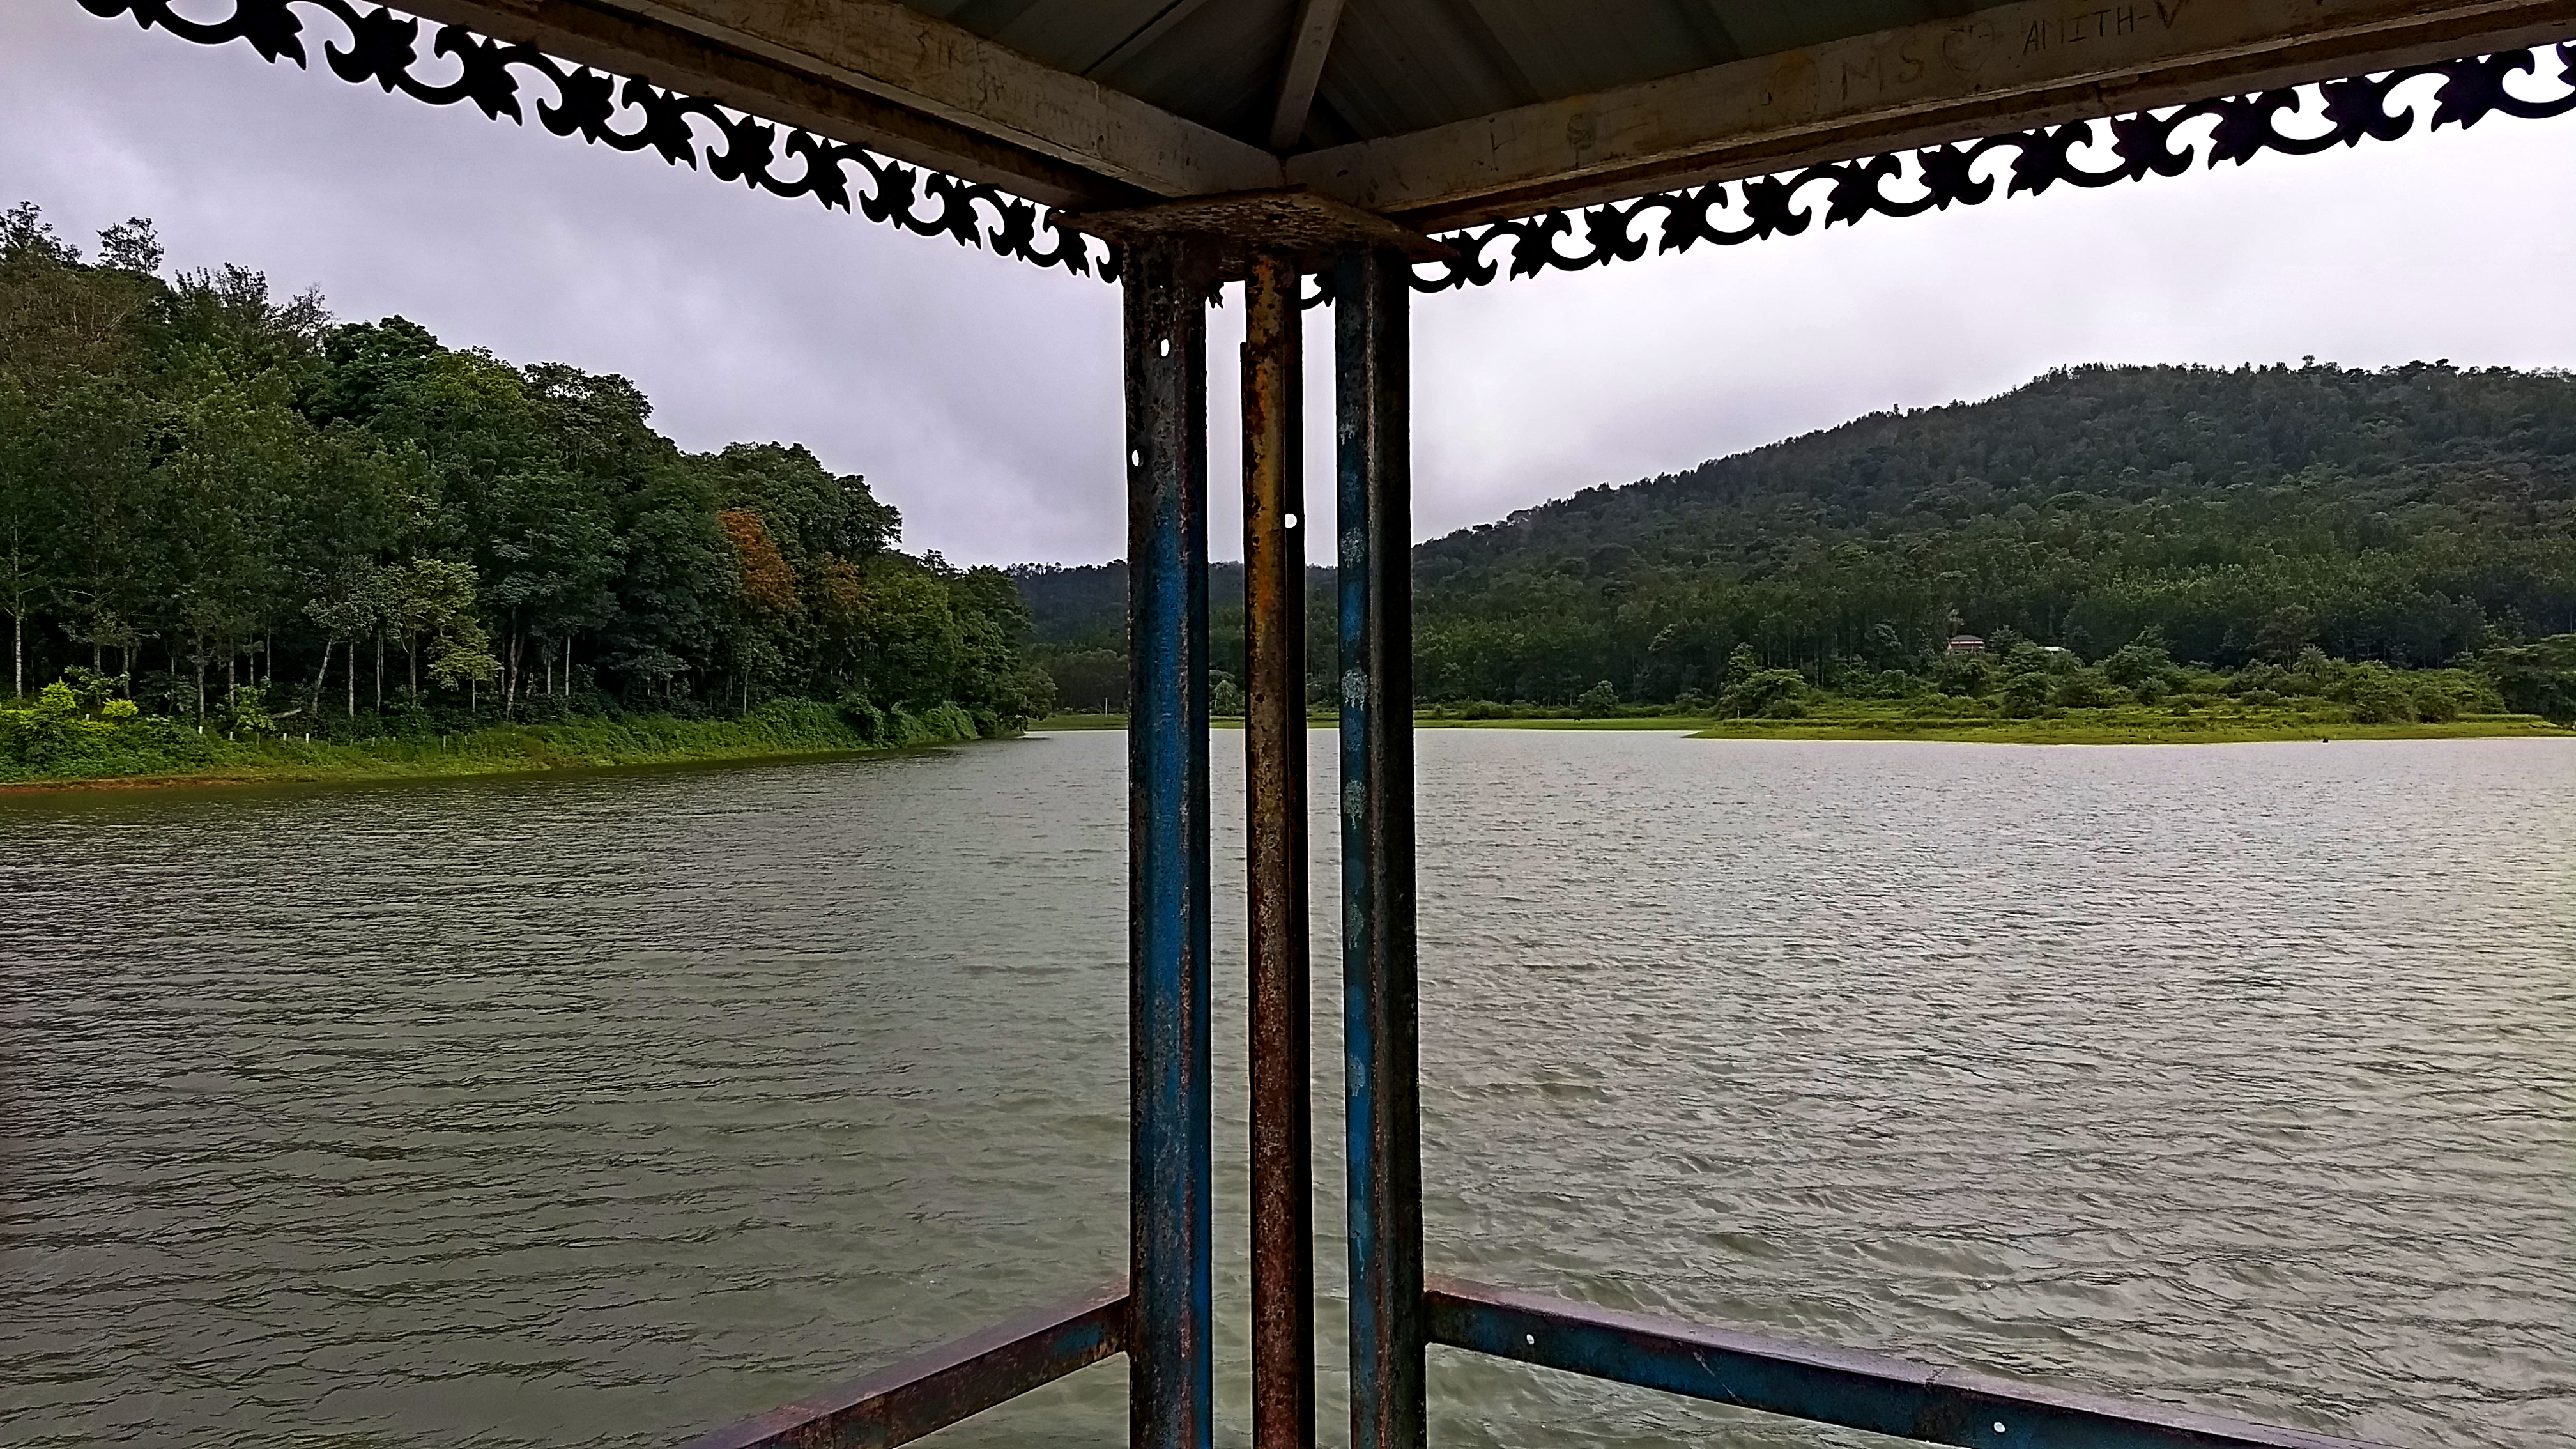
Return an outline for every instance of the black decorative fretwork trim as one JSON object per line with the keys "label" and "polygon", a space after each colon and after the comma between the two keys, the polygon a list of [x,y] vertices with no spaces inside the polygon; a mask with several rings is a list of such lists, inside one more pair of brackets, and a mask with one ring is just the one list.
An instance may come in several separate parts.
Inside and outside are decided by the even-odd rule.
{"label": "black decorative fretwork trim", "polygon": [[[2513,51],[2246,95],[1918,150],[1907,160],[1894,153],[1774,175],[1509,220],[1441,235],[1462,259],[1415,269],[1414,290],[1436,292],[1716,245],[1802,234],[1818,222],[1811,187],[1824,186],[1822,225],[1855,224],[1871,214],[1899,217],[2067,185],[2089,188],[2187,172],[2204,149],[2206,167],[2244,163],[2266,150],[2298,156],[2410,133],[2422,102],[2393,96],[2406,82],[2438,76],[2428,129],[2471,125],[2492,114],[2539,119],[2576,113],[2576,39],[2551,48]],[[362,12],[347,0],[236,0],[229,18],[202,23],[174,13],[171,0],[78,0],[98,17],[125,15],[200,45],[246,40],[266,59],[308,65],[297,4],[325,10],[349,32],[347,44],[325,43],[326,61],[337,76],[440,105],[471,101],[488,117],[523,123],[518,67],[544,77],[556,94],[536,107],[547,130],[631,152],[651,148],[671,164],[699,165],[701,121],[721,139],[704,152],[708,174],[786,197],[802,196],[925,236],[942,235],[1013,258],[1115,281],[1120,257],[1115,245],[1052,225],[1045,207],[986,185],[891,160],[862,149],[748,116],[635,79],[621,79],[451,25],[437,28],[427,64],[457,68],[452,81],[415,79],[421,21],[382,7]],[[2539,71],[2542,56],[2554,56],[2566,94],[2534,100],[2507,90],[2512,76]],[[2096,124],[2107,126],[2110,166],[2094,171],[2081,162],[2096,144]],[[2324,127],[2306,135],[2282,129],[2283,119],[2316,114]],[[867,191],[853,195],[850,167],[866,174]],[[2206,136],[2185,140],[2185,127],[2211,120]],[[794,159],[785,178],[772,171],[782,157]],[[2009,151],[1999,176],[1987,157]],[[614,126],[628,112],[638,120],[632,131]],[[1320,286],[1305,305],[1330,300]]]}
{"label": "black decorative fretwork trim", "polygon": [[[709,175],[787,197],[802,196],[925,236],[943,235],[1011,258],[1116,280],[1117,248],[1051,225],[1044,207],[989,186],[880,157],[862,148],[786,128],[734,112],[709,101],[559,61],[530,46],[493,41],[455,25],[436,28],[426,68],[456,67],[454,80],[425,83],[410,72],[425,61],[417,45],[422,21],[384,8],[362,12],[346,0],[236,0],[230,17],[201,23],[174,13],[171,0],[78,0],[86,10],[105,19],[128,13],[146,30],[158,25],[184,40],[211,45],[246,39],[267,61],[309,64],[296,4],[326,11],[348,31],[347,43],[324,42],[329,68],[345,82],[369,82],[438,106],[470,100],[486,117],[523,123],[518,70],[532,71],[552,85],[556,97],[536,104],[546,130],[631,152],[651,148],[671,164],[697,167],[702,146],[693,121],[709,127],[721,140],[704,148]],[[865,173],[867,189],[854,197],[850,167]],[[784,178],[774,170],[783,157],[793,159]],[[621,131],[615,123],[629,116],[635,128]]]}
{"label": "black decorative fretwork trim", "polygon": [[[2040,194],[2059,182],[2084,188],[2187,172],[2204,146],[2207,166],[2247,162],[2265,150],[2298,156],[2407,135],[2417,123],[2418,100],[2390,104],[2400,85],[2436,76],[2429,130],[2451,123],[2466,127],[2491,114],[2537,119],[2576,113],[2576,39],[2549,49],[2513,51],[2186,105],[2107,120],[2110,167],[2092,171],[2078,157],[2096,143],[2095,123],[2080,122],[1916,151],[1910,171],[1895,153],[1737,182],[1740,206],[1723,183],[1514,220],[1442,235],[1463,259],[1416,269],[1414,289],[1431,293],[1557,270],[1575,271],[1645,256],[1803,233],[1817,221],[1811,187],[1823,186],[1823,225],[1854,224],[1872,214],[1901,217],[1985,201],[1996,195]],[[2505,83],[2554,53],[2566,94],[2541,101],[2514,95]],[[2321,115],[2323,127],[2305,135],[2282,129],[2285,117]],[[2199,141],[2181,141],[2183,129],[2206,118],[2215,123]],[[1985,158],[2006,150],[2012,154],[1999,177]]]}

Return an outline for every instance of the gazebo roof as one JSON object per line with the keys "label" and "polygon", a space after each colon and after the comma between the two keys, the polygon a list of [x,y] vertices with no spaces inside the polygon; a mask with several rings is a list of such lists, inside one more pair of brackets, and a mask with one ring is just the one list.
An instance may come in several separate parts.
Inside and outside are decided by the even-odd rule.
{"label": "gazebo roof", "polygon": [[1300,22],[1298,0],[1123,0],[906,0],[919,9],[1071,74],[1085,76],[1240,140],[1287,152],[1373,140],[1848,38],[1891,27],[1969,16],[2002,0],[1812,0],[1383,0],[1330,7],[1314,24],[1330,28],[1305,124],[1273,137],[1274,104]]}
{"label": "gazebo roof", "polygon": [[1159,200],[1300,187],[1428,231],[1866,155],[2566,39],[2576,28],[2574,0],[1529,0],[417,0],[405,8],[1065,208],[1126,208]]}

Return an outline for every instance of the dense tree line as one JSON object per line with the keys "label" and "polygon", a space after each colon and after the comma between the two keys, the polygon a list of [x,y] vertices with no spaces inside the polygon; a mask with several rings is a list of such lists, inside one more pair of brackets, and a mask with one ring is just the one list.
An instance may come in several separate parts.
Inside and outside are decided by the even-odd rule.
{"label": "dense tree line", "polygon": [[[2421,364],[2367,372],[2311,363],[2297,368],[2089,367],[2059,370],[1986,402],[1886,413],[1627,487],[1598,487],[1418,546],[1415,554],[1417,691],[1423,700],[1560,706],[1717,700],[1742,681],[1744,658],[1838,691],[1896,688],[1891,673],[1931,686],[1949,637],[1962,632],[2066,651],[2060,666],[2101,661],[2140,641],[2174,660],[2236,672],[2256,663],[2294,671],[2307,656],[2411,670],[2472,660],[2527,681],[2548,677],[2576,625],[2576,375]],[[1115,564],[1092,570],[1023,570],[1049,668],[1097,675],[1121,645],[1104,608],[1124,574]],[[1329,586],[1319,582],[1310,633],[1320,651],[1309,673],[1329,678]],[[1219,658],[1241,630],[1220,614]]]}
{"label": "dense tree line", "polygon": [[2576,631],[2576,377],[2420,364],[2372,373],[2311,364],[2300,368],[2091,367],[2057,371],[1989,402],[1881,415],[1626,488],[1601,487],[1424,545],[1417,558],[1420,672],[1429,695],[1560,700],[1607,678],[1629,699],[1664,700],[1716,684],[1737,644],[1815,677],[1922,666],[1953,632],[2014,634],[2094,660],[2154,630],[2178,658],[2234,668],[2259,659],[2288,664],[2312,644],[2331,657],[2413,667],[2441,664],[2487,645]]}
{"label": "dense tree line", "polygon": [[316,296],[277,297],[260,274],[236,267],[167,277],[148,222],[109,228],[91,260],[57,238],[32,205],[0,217],[0,606],[9,630],[9,688],[21,696],[69,671],[83,697],[201,722],[361,736],[596,713],[734,714],[778,699],[819,699],[861,720],[956,706],[991,733],[1048,710],[1050,683],[1020,653],[1030,616],[1009,576],[896,551],[901,519],[856,476],[834,475],[801,446],[761,443],[690,455],[650,428],[648,400],[626,379],[451,348],[404,318],[336,326]]}
{"label": "dense tree line", "polygon": [[[1127,684],[1125,625],[1127,573],[1122,560],[1099,565],[1019,565],[1010,569],[1033,613],[1032,655],[1055,682],[1059,706],[1069,711],[1123,711]],[[1210,566],[1210,646],[1217,703],[1239,702],[1244,654],[1243,565],[1218,561]],[[1307,651],[1310,696],[1319,703],[1330,699],[1337,647],[1332,569],[1310,566],[1307,572]]]}

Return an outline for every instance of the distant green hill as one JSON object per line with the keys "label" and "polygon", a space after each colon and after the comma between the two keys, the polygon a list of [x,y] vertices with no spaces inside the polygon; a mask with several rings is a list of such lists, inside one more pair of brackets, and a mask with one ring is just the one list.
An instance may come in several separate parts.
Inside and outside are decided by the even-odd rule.
{"label": "distant green hill", "polygon": [[[1723,688],[1737,646],[1828,688],[1897,670],[1926,674],[1953,632],[2026,638],[2092,660],[2158,632],[2174,658],[2230,669],[2320,649],[2331,657],[2411,668],[2441,665],[2478,648],[2576,632],[2576,375],[2420,364],[2385,370],[2089,366],[2055,371],[1989,401],[1881,414],[1625,487],[1598,487],[1421,545],[1415,553],[1418,692],[1423,699],[1567,704],[1607,683],[1624,704],[1658,704]],[[1123,567],[1018,571],[1050,666],[1116,664]],[[1218,619],[1219,667],[1233,669],[1240,628]],[[1329,609],[1317,614],[1317,673],[1330,673]],[[1239,598],[1239,574],[1217,580],[1220,607]]]}

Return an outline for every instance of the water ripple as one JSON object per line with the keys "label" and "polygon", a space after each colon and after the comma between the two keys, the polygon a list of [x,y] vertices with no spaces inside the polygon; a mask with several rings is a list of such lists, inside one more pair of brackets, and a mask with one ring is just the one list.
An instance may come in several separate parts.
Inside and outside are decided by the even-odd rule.
{"label": "water ripple", "polygon": [[[2540,1449],[2576,1438],[2576,749],[2541,741],[2051,750],[1447,730],[1420,736],[1427,1213],[1435,1268],[1638,1310],[1699,1317],[2434,1449]],[[1112,1276],[1124,1267],[1124,741],[1081,735],[851,763],[419,785],[0,800],[0,1257],[0,1444],[637,1445],[668,1441]],[[1438,1445],[1840,1445],[1849,1435],[1434,1351]],[[1240,901],[1219,900],[1220,1262],[1227,1431],[1243,1433]],[[1123,1435],[1124,1383],[1105,1365],[952,1432],[960,1444],[1103,1444]],[[1240,761],[1219,737],[1219,880],[1240,879]],[[1319,1121],[1339,1098],[1335,992],[1318,991]],[[1339,1157],[1324,1153],[1322,1220],[1338,1222]],[[1337,960],[1330,899],[1316,911],[1317,962]],[[1329,889],[1334,825],[1317,813],[1318,881]],[[1332,800],[1332,750],[1315,737],[1316,799]]]}

